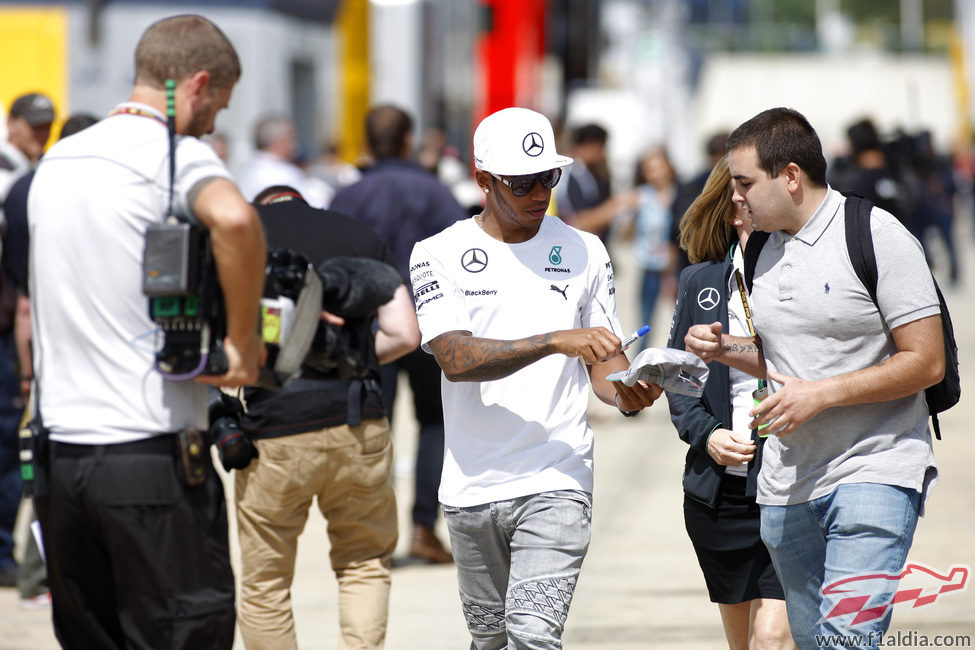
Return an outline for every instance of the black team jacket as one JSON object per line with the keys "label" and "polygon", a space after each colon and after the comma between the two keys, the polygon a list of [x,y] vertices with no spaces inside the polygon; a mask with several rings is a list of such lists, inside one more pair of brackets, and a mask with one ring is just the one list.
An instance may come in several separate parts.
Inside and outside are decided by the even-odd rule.
{"label": "black team jacket", "polygon": [[[667,392],[667,396],[672,420],[681,439],[689,445],[683,478],[683,489],[686,496],[714,508],[717,501],[726,467],[717,464],[707,452],[707,438],[717,428],[732,428],[729,368],[720,362],[710,362],[709,375],[702,397],[696,398]],[[678,296],[667,347],[685,350],[684,337],[693,324],[709,324],[720,320],[727,333],[729,317],[728,311],[729,283],[733,268],[729,255],[721,262],[709,261],[692,265],[684,269],[680,276]],[[746,486],[746,496],[756,496],[758,471],[760,467],[764,440],[753,429],[752,438],[756,443],[755,459],[749,463]],[[716,305],[700,300],[701,292],[707,289],[717,290],[709,293],[720,297]]]}

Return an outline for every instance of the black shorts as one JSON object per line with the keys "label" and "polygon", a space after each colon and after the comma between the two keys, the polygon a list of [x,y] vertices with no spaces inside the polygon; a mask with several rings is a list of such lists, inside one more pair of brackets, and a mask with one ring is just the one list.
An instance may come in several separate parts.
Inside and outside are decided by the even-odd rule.
{"label": "black shorts", "polygon": [[772,566],[769,554],[760,537],[760,512],[754,498],[745,496],[746,477],[727,475],[722,478],[721,490],[714,509],[685,495],[684,502],[685,525],[705,578],[711,601],[724,604],[735,604],[759,598],[784,600],[784,592]]}

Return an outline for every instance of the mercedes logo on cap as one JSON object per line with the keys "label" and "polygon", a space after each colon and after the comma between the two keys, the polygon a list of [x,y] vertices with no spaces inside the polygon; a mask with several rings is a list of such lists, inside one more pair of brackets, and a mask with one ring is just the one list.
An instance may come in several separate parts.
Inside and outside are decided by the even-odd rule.
{"label": "mercedes logo on cap", "polygon": [[544,144],[542,136],[536,132],[531,132],[524,137],[522,145],[524,151],[528,156],[535,157],[540,156],[544,149]]}
{"label": "mercedes logo on cap", "polygon": [[464,252],[461,259],[462,267],[467,271],[473,273],[478,273],[482,271],[486,268],[488,261],[487,253],[483,249],[477,248],[471,248]]}
{"label": "mercedes logo on cap", "polygon": [[701,308],[707,311],[714,309],[720,303],[720,295],[717,289],[711,287],[700,290],[698,297],[698,303]]}

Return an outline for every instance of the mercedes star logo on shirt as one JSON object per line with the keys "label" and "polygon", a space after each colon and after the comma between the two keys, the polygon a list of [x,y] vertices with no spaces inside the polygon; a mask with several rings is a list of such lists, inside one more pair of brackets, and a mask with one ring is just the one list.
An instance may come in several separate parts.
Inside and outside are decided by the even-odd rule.
{"label": "mercedes star logo on shirt", "polygon": [[467,272],[476,273],[483,271],[488,262],[488,258],[486,252],[479,248],[471,248],[464,252],[461,259],[462,266]]}
{"label": "mercedes star logo on shirt", "polygon": [[544,146],[542,136],[536,132],[530,132],[523,140],[523,150],[528,156],[535,157],[539,156],[544,151]]}
{"label": "mercedes star logo on shirt", "polygon": [[698,303],[701,308],[708,311],[714,309],[719,304],[720,298],[719,291],[711,286],[700,291],[698,295]]}

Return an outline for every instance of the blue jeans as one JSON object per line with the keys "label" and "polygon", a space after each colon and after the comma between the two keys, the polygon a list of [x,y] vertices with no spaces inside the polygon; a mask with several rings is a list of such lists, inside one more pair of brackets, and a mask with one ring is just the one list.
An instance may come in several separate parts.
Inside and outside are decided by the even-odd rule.
{"label": "blue jeans", "polygon": [[[786,506],[761,506],[761,533],[785,592],[790,627],[799,650],[818,649],[816,634],[863,635],[864,640],[872,640],[859,648],[873,648],[890,625],[891,608],[887,608],[883,616],[857,625],[851,624],[854,614],[824,619],[838,603],[839,596],[823,597],[822,588],[838,580],[865,574],[898,574],[902,569],[912,543],[919,513],[920,495],[917,491],[901,487],[870,483],[841,485],[828,495],[808,502]],[[888,603],[896,588],[896,582],[887,582],[888,593],[865,592],[857,595],[872,597],[862,607],[869,608]],[[878,581],[872,581],[864,587],[877,589]]]}
{"label": "blue jeans", "polygon": [[[640,325],[652,323],[653,314],[658,298],[662,283],[663,271],[657,271],[645,270],[641,287],[640,300],[640,306],[641,320]],[[650,337],[645,337],[638,343],[641,351],[649,346]]]}
{"label": "blue jeans", "polygon": [[581,491],[564,490],[543,493],[466,508],[443,507],[457,569],[460,596],[465,617],[472,637],[471,650],[534,650],[562,648],[561,637],[581,566],[589,547],[591,524],[591,495]]}
{"label": "blue jeans", "polygon": [[396,398],[398,374],[402,370],[407,373],[411,390],[413,394],[414,412],[419,425],[414,477],[414,502],[412,510],[412,522],[433,529],[439,512],[439,491],[444,455],[444,430],[441,394],[441,369],[432,355],[418,349],[381,368],[383,396],[389,421],[393,422],[393,408]]}
{"label": "blue jeans", "polygon": [[13,532],[22,495],[22,489],[19,459],[18,436],[24,405],[24,400],[20,390],[20,383],[15,361],[16,357],[12,333],[0,335],[0,571],[10,569],[17,566],[13,556],[14,547]]}

